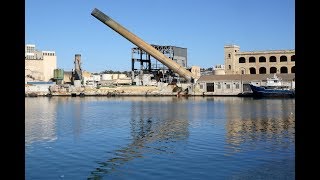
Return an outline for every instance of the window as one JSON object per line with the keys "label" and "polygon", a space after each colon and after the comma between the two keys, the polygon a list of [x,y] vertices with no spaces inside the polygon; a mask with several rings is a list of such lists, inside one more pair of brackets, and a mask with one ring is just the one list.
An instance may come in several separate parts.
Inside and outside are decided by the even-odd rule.
{"label": "window", "polygon": [[275,56],[271,56],[269,59],[269,62],[276,62],[276,57]]}
{"label": "window", "polygon": [[256,69],[254,67],[250,67],[252,68],[249,68],[250,74],[256,74]]}
{"label": "window", "polygon": [[287,61],[287,57],[285,56],[281,56],[280,58],[280,62],[286,62]]}
{"label": "window", "polygon": [[292,55],[291,57],[291,61],[295,61],[295,55]]}
{"label": "window", "polygon": [[288,71],[287,67],[281,67],[280,69],[280,73],[288,73]]}
{"label": "window", "polygon": [[255,57],[249,57],[249,63],[255,63],[256,61]]}
{"label": "window", "polygon": [[275,67],[271,67],[270,70],[270,74],[277,73],[277,68]]}
{"label": "window", "polygon": [[266,68],[264,67],[260,67],[259,70],[259,74],[266,74]]}
{"label": "window", "polygon": [[235,87],[237,89],[239,89],[240,88],[239,84],[236,84]]}
{"label": "window", "polygon": [[214,83],[207,83],[207,92],[214,92]]}
{"label": "window", "polygon": [[246,61],[244,57],[240,57],[239,59],[239,63],[245,63],[245,61]]}
{"label": "window", "polygon": [[226,89],[230,89],[230,84],[226,84]]}
{"label": "window", "polygon": [[259,58],[259,62],[266,62],[266,58],[264,56],[260,56]]}

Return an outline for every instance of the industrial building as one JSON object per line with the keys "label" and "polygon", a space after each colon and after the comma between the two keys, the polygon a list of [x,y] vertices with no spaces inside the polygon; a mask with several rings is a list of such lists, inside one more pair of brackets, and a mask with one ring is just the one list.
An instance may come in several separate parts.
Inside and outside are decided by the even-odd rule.
{"label": "industrial building", "polygon": [[[164,70],[168,71],[171,69],[169,69],[157,60],[155,59],[149,54],[142,49],[138,47],[134,47],[131,51],[132,51],[132,71],[139,70],[135,68],[135,63],[138,62],[140,70],[146,70],[151,72],[160,70]],[[155,45],[151,44],[152,47],[164,54],[173,61],[185,68],[187,68],[187,48],[178,47],[174,46],[165,46]]]}
{"label": "industrial building", "polygon": [[50,80],[54,77],[54,71],[57,67],[57,60],[56,53],[53,51],[43,51],[37,50],[35,45],[33,44],[26,44],[25,47],[25,80],[26,82],[31,81],[44,81],[46,82]]}
{"label": "industrial building", "polygon": [[[174,83],[179,82],[183,82],[183,78],[180,77],[179,74],[170,69],[158,60],[154,58],[148,53],[144,50],[138,47],[131,48],[132,56],[131,60],[132,67],[131,69],[132,73],[132,77],[134,84],[139,85],[145,85],[154,84],[154,82]],[[200,77],[200,67],[194,66],[189,67],[188,65],[187,52],[187,48],[178,47],[169,45],[163,46],[151,44],[151,46],[163,54],[169,59],[184,68],[188,70],[198,78]]]}

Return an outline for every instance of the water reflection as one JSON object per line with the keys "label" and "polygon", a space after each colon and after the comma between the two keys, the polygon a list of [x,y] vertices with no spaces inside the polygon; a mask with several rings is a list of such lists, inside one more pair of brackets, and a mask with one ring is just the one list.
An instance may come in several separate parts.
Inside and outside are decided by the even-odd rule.
{"label": "water reflection", "polygon": [[[56,129],[56,106],[53,106],[50,98],[45,98],[38,97],[40,98],[25,98],[25,134],[25,142],[26,146],[34,142],[45,141],[53,141],[57,139]],[[41,102],[41,105],[39,105],[39,102]]]}
{"label": "water reflection", "polygon": [[[53,141],[57,140],[59,131],[62,135],[69,132],[71,129],[73,134],[75,138],[80,135],[81,131],[83,118],[82,117],[85,108],[83,105],[83,100],[79,98],[65,97],[60,98],[58,97],[54,97],[50,98],[46,97],[39,97],[35,98],[25,98],[25,141],[26,145],[36,141],[39,142],[44,142]],[[63,129],[60,131],[61,127]]]}
{"label": "water reflection", "polygon": [[[80,98],[68,97],[51,97],[26,98],[26,118],[25,122],[27,153],[26,177],[33,179],[50,179],[57,175],[63,174],[65,178],[72,177],[78,179],[84,177],[91,179],[102,179],[110,176],[114,177],[123,172],[123,176],[142,177],[140,176],[154,177],[159,171],[163,172],[169,169],[171,173],[181,177],[181,171],[191,169],[195,172],[203,172],[211,177],[216,176],[226,177],[225,172],[237,172],[236,176],[242,177],[255,167],[254,171],[261,170],[271,172],[270,167],[286,167],[282,162],[293,164],[295,115],[294,99],[257,99],[230,97],[199,97],[195,98],[159,97],[93,97]],[[149,169],[144,169],[143,175],[139,174],[138,169],[146,165]],[[289,167],[283,171],[291,173],[293,168]],[[191,172],[186,172],[191,177],[199,177]],[[266,164],[258,165],[265,162],[271,162]],[[47,145],[53,149],[46,149]]]}
{"label": "water reflection", "polygon": [[[226,141],[229,145],[228,147],[234,152],[240,152],[242,144],[248,143],[254,146],[249,146],[249,148],[254,148],[257,142],[272,142],[274,147],[278,148],[285,147],[294,144],[295,113],[294,100],[290,99],[267,99],[249,100],[243,99],[242,104],[234,103],[226,103],[225,111],[227,120],[226,129],[227,133],[226,137]],[[272,141],[268,140],[272,139]]]}
{"label": "water reflection", "polygon": [[104,175],[112,172],[119,166],[136,158],[143,158],[143,154],[174,153],[173,149],[170,147],[170,143],[173,142],[187,139],[189,134],[188,129],[188,112],[186,99],[180,99],[176,97],[152,98],[140,98],[140,100],[133,98],[129,98],[131,102],[131,115],[130,119],[131,133],[131,143],[124,147],[115,151],[113,157],[104,162],[98,162],[99,167],[92,171],[90,177],[87,179],[100,179]]}

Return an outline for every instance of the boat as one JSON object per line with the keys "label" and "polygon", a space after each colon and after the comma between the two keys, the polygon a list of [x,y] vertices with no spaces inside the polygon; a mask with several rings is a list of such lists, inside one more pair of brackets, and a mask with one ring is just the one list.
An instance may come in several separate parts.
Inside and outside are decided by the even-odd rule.
{"label": "boat", "polygon": [[288,87],[290,86],[284,85],[283,85],[282,81],[275,73],[274,76],[270,78],[267,78],[267,80],[266,85],[262,86],[258,86],[251,83],[249,84],[252,91],[253,98],[254,97],[291,97],[291,98],[295,97],[295,89]]}

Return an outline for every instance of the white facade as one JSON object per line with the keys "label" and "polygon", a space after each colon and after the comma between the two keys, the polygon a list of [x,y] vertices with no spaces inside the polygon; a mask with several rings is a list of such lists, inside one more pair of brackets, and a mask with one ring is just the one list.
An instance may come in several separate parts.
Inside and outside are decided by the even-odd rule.
{"label": "white facade", "polygon": [[57,59],[56,55],[54,51],[41,51],[37,50],[35,45],[30,44],[26,44],[25,49],[25,74],[26,80],[41,81],[48,81],[52,78],[54,77],[54,71],[57,67]]}

